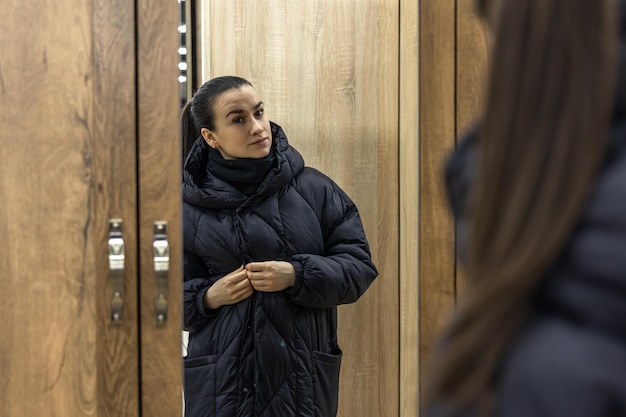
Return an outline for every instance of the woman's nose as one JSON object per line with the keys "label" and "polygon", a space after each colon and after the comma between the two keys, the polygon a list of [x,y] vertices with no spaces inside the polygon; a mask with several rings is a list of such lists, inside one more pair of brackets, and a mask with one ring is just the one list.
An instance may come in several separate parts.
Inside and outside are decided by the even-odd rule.
{"label": "woman's nose", "polygon": [[260,120],[258,120],[255,118],[254,117],[253,122],[251,129],[251,132],[254,133],[258,133],[264,130],[263,126]]}

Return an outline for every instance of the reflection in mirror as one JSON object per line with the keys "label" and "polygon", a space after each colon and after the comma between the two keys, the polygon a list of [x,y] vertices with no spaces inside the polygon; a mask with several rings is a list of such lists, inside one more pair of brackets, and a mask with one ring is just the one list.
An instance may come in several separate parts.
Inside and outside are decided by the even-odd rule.
{"label": "reflection in mirror", "polygon": [[248,79],[260,92],[270,119],[282,126],[292,145],[303,155],[306,165],[318,169],[338,183],[354,201],[359,210],[370,243],[372,255],[382,278],[356,303],[339,307],[338,319],[339,343],[345,353],[341,366],[338,415],[366,417],[395,416],[400,408],[400,339],[399,284],[398,257],[401,252],[398,229],[400,208],[398,195],[399,143],[399,5],[399,1],[323,0],[300,2],[286,2],[282,0],[198,0],[194,2],[196,12],[194,48],[198,57],[192,66],[198,77],[197,88],[206,80],[223,75],[236,75]]}

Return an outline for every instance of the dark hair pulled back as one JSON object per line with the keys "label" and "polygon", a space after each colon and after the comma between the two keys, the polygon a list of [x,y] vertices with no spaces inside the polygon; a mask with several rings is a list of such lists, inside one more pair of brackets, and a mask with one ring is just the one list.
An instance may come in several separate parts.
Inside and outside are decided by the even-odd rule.
{"label": "dark hair pulled back", "polygon": [[183,147],[183,158],[185,159],[196,139],[200,136],[202,127],[214,131],[214,116],[213,105],[218,96],[227,91],[240,88],[244,85],[248,85],[253,86],[250,82],[243,78],[235,76],[221,76],[209,80],[202,85],[195,93],[192,98],[183,108],[181,114],[181,131]]}

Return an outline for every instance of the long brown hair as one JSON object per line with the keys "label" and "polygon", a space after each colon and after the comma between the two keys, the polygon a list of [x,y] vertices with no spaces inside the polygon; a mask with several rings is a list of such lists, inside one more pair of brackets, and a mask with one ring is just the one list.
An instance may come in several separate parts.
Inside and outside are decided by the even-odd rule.
{"label": "long brown hair", "polygon": [[533,292],[566,243],[582,211],[605,151],[614,93],[617,64],[617,0],[487,0],[481,2],[486,8],[494,1],[498,1],[498,16],[492,26],[495,32],[485,109],[478,132],[478,166],[471,190],[466,214],[470,221],[467,268],[468,290],[459,305],[456,316],[444,333],[433,365],[428,398],[432,402],[442,401],[457,410],[470,408],[489,415],[498,368],[513,339],[527,318]]}

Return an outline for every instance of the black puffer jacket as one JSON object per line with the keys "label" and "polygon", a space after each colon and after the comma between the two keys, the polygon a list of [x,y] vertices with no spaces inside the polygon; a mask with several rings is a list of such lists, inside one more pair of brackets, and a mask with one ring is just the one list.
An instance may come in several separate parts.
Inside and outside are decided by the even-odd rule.
{"label": "black puffer jacket", "polygon": [[[254,195],[248,197],[236,188],[212,175],[207,168],[208,147],[203,140],[197,140],[190,152],[185,166],[183,190],[184,208],[184,328],[190,332],[188,354],[185,360],[185,386],[186,416],[191,417],[330,417],[336,416],[339,373],[342,354],[336,336],[336,305],[355,302],[365,291],[377,275],[357,208],[345,193],[330,179],[316,170],[306,167],[300,154],[290,146],[282,129],[272,122],[272,136],[279,166],[270,172]],[[288,261],[294,265],[296,272],[295,286],[284,291],[272,293],[256,292],[244,301],[212,311],[203,309],[203,297],[212,283],[248,262],[268,260]]]}

